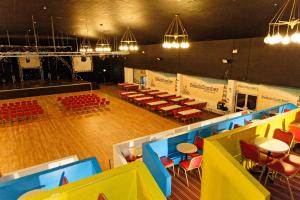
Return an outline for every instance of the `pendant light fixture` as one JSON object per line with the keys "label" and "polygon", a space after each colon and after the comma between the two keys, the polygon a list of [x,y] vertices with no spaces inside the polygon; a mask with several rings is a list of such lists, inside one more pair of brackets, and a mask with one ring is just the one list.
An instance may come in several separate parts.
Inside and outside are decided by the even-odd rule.
{"label": "pendant light fixture", "polygon": [[[98,52],[110,52],[111,50],[111,48],[108,40],[103,33],[102,30],[101,30],[100,30],[100,34],[98,42],[97,40],[95,51]],[[100,24],[100,29],[101,29],[102,29],[103,25],[104,24]]]}
{"label": "pendant light fixture", "polygon": [[300,44],[300,39],[299,26],[300,22],[299,17],[299,13],[298,6],[296,0],[287,0],[285,4],[282,5],[282,6],[275,15],[270,22],[269,25],[268,35],[264,38],[264,42],[271,45],[278,44],[282,43],[280,44],[286,45],[291,43],[296,43]]}
{"label": "pendant light fixture", "polygon": [[138,49],[137,41],[129,27],[128,26],[121,40],[119,48],[120,51],[137,51]]}
{"label": "pendant light fixture", "polygon": [[182,48],[184,49],[189,48],[190,45],[188,41],[188,34],[185,28],[184,27],[182,22],[178,14],[176,14],[168,28],[164,36],[163,48]]}
{"label": "pendant light fixture", "polygon": [[80,45],[80,52],[83,53],[89,53],[93,52],[93,50],[91,46],[90,40],[88,38],[88,34],[87,19],[86,21],[86,37],[84,37]]}

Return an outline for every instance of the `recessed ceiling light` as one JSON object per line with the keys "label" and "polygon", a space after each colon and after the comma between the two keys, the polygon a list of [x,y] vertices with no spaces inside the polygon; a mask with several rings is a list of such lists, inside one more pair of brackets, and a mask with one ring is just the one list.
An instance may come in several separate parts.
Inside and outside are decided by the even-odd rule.
{"label": "recessed ceiling light", "polygon": [[275,8],[278,4],[276,3],[274,3]]}
{"label": "recessed ceiling light", "polygon": [[43,10],[46,10],[47,8],[45,4],[43,7]]}

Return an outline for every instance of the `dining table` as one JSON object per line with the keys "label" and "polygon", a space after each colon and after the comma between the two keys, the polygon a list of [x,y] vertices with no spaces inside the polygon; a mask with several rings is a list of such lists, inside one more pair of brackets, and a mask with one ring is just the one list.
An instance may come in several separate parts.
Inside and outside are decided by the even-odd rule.
{"label": "dining table", "polygon": [[187,116],[188,115],[192,115],[197,113],[201,113],[201,110],[195,109],[189,109],[187,110],[186,110],[178,112],[179,115]]}
{"label": "dining table", "polygon": [[197,146],[191,143],[180,143],[176,145],[176,148],[178,152],[185,154],[185,159],[187,159],[187,154],[189,154],[197,152],[198,149]]}
{"label": "dining table", "polygon": [[174,110],[183,107],[179,105],[171,105],[169,106],[159,108],[161,109],[161,110],[166,112]]}
{"label": "dining table", "polygon": [[271,155],[271,153],[284,153],[288,151],[289,151],[289,145],[284,142],[280,140],[273,138],[258,137],[254,139],[254,144],[260,149],[268,152],[268,155]]}

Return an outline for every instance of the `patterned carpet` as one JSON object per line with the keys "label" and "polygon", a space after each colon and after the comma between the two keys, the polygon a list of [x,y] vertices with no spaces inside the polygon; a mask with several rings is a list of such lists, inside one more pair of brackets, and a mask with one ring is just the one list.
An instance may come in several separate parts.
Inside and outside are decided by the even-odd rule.
{"label": "patterned carpet", "polygon": [[[194,170],[192,173],[188,172],[189,187],[187,187],[185,178],[184,171],[180,171],[180,177],[177,176],[177,166],[175,169],[176,177],[172,176],[172,195],[167,200],[200,200],[200,191],[201,185],[197,170]],[[270,191],[271,195],[271,200],[289,200],[290,196],[286,181],[284,178],[277,177],[277,178],[274,182],[268,181],[266,188]],[[291,185],[295,200],[300,200],[300,171],[297,176],[290,180],[290,185]],[[174,173],[170,172],[171,176]],[[264,178],[261,182],[264,183]],[[258,176],[257,174],[253,176]]]}

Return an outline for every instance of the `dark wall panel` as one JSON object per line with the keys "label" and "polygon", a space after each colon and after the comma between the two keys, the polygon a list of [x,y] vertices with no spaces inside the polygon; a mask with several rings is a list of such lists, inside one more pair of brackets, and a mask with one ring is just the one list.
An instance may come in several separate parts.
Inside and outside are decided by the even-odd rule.
{"label": "dark wall panel", "polygon": [[[295,87],[300,87],[300,81],[298,81],[300,74],[300,45],[278,45],[272,46],[264,44],[263,38],[250,38],[246,39],[225,40],[196,42],[192,43],[190,48],[185,50],[167,49],[162,49],[161,44],[153,45],[148,45],[142,46],[140,52],[130,55],[126,61],[124,66],[174,73],[181,73],[221,79],[230,79],[275,85]],[[232,61],[228,64],[222,63],[223,57]],[[233,48],[238,50],[237,54],[232,53]]]}

